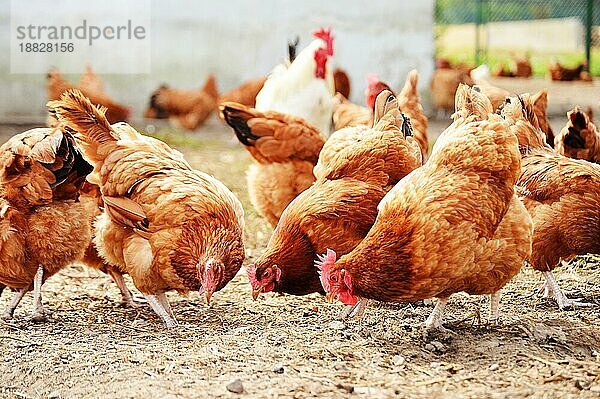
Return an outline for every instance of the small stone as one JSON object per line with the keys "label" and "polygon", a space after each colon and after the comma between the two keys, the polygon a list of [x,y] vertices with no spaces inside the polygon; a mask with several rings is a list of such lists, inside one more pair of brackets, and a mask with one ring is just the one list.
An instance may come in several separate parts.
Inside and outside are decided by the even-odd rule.
{"label": "small stone", "polygon": [[424,348],[427,351],[431,352],[435,351],[435,348],[431,343],[427,343]]}
{"label": "small stone", "polygon": [[432,368],[437,368],[441,366],[441,363],[437,362],[431,362],[430,365]]}
{"label": "small stone", "polygon": [[337,362],[334,364],[334,368],[336,371],[343,372],[347,372],[348,370],[347,365],[346,367],[345,363],[340,361],[341,362]]}
{"label": "small stone", "polygon": [[436,351],[442,352],[444,350],[444,346],[441,342],[437,341],[433,341],[432,340],[431,345],[433,345]]}
{"label": "small stone", "polygon": [[56,391],[54,391],[48,395],[48,399],[60,399],[61,397],[60,393]]}
{"label": "small stone", "polygon": [[392,364],[396,366],[400,366],[405,363],[405,359],[403,356],[399,355],[396,355],[392,357]]}
{"label": "small stone", "polygon": [[499,364],[495,363],[489,366],[489,368],[490,371],[495,371],[499,369],[500,368]]}
{"label": "small stone", "polygon": [[343,322],[338,320],[334,320],[329,323],[328,326],[331,329],[338,330],[342,330],[346,328],[346,326]]}
{"label": "small stone", "polygon": [[284,372],[284,366],[281,364],[277,364],[272,367],[271,371],[278,374],[283,374]]}
{"label": "small stone", "polygon": [[244,392],[244,388],[241,380],[240,379],[236,379],[232,381],[226,386],[226,387],[229,392],[240,394]]}
{"label": "small stone", "polygon": [[342,383],[338,383],[336,386],[336,387],[349,393],[353,393],[354,391],[354,387],[351,385]]}

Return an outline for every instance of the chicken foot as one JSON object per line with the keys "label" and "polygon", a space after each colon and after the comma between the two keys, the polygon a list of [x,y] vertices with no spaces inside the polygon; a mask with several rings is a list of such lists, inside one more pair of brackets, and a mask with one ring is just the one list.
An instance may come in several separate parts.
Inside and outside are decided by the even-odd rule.
{"label": "chicken foot", "polygon": [[1,317],[4,320],[9,320],[13,317],[15,309],[16,309],[27,291],[28,291],[29,287],[26,287],[14,293],[10,303],[7,307],[3,313]]}
{"label": "chicken foot", "polygon": [[175,319],[172,311],[164,292],[161,292],[156,295],[144,294],[147,301],[155,312],[162,318],[165,323],[167,328],[173,328],[177,326],[177,322]]}
{"label": "chicken foot", "polygon": [[425,332],[431,332],[435,330],[439,330],[443,331],[444,329],[442,325],[443,323],[444,312],[446,305],[448,301],[448,298],[438,298],[438,300],[435,307],[425,322],[424,325]]}
{"label": "chicken foot", "polygon": [[112,269],[108,269],[107,272],[113,280],[119,289],[122,297],[120,305],[124,307],[135,308],[140,307],[140,302],[144,301],[140,298],[137,298],[134,296],[126,285],[125,281],[122,274]]}
{"label": "chicken foot", "polygon": [[41,289],[43,282],[43,276],[44,270],[42,266],[39,266],[35,276],[33,285],[34,285],[33,299],[34,307],[32,314],[31,320],[35,322],[42,322],[47,320],[46,313],[43,306],[42,299]]}
{"label": "chicken foot", "polygon": [[365,311],[368,304],[368,299],[362,298],[354,305],[349,305],[345,306],[338,316],[338,319],[343,320],[348,318],[352,318],[361,319],[363,316]]}
{"label": "chicken foot", "polygon": [[546,279],[545,283],[540,287],[540,293],[543,289],[543,298],[547,298],[551,297],[555,299],[558,305],[560,310],[562,310],[569,307],[573,308],[578,307],[588,307],[593,305],[583,301],[579,298],[570,299],[563,293],[555,279],[551,271],[545,271],[543,273]]}

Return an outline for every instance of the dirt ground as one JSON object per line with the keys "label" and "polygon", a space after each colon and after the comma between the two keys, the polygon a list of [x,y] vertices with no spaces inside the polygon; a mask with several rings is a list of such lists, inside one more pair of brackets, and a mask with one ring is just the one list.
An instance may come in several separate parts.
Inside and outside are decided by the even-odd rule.
{"label": "dirt ground", "polygon": [[[539,299],[534,291],[542,283],[542,276],[526,266],[504,290],[500,326],[488,325],[489,298],[458,294],[451,298],[445,323],[450,333],[425,342],[419,327],[431,310],[429,305],[372,303],[361,321],[335,322],[341,304],[327,304],[318,294],[302,297],[268,294],[253,302],[244,269],[226,288],[214,296],[210,307],[195,292],[185,299],[173,293],[168,296],[181,326],[168,332],[150,308],[126,309],[118,307],[118,290],[107,276],[75,264],[44,284],[44,303],[53,313],[48,323],[35,324],[30,321],[31,295],[27,296],[11,322],[0,322],[0,398],[231,398],[235,397],[278,398],[376,398],[399,397],[424,398],[600,398],[600,257],[587,256],[557,269],[556,277],[569,296],[583,298],[595,307],[560,312],[554,302]],[[183,151],[194,167],[215,175],[233,190],[245,204],[247,263],[252,261],[265,247],[271,231],[266,222],[259,218],[247,199],[245,172],[251,158],[228,130],[215,120],[195,134],[183,134],[168,128],[149,128],[158,136]],[[25,128],[12,126],[0,128],[1,141]],[[238,378],[244,390],[240,394],[228,391],[227,386]],[[448,123],[436,121],[429,131],[435,136]],[[7,306],[9,294],[0,297],[0,308]],[[552,122],[556,129],[564,122],[557,120]]]}

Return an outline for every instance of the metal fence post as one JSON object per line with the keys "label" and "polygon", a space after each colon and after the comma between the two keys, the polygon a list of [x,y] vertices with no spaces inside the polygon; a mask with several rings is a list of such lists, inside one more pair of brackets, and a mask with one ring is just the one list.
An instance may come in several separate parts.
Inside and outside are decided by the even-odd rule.
{"label": "metal fence post", "polygon": [[480,65],[482,60],[481,59],[481,36],[480,38],[481,31],[481,27],[483,20],[483,0],[477,0],[477,5],[476,22],[475,26],[476,30],[475,35],[475,61],[476,65]]}
{"label": "metal fence post", "polygon": [[585,52],[586,52],[585,56],[587,63],[587,71],[589,72],[591,69],[590,62],[591,64],[591,44],[592,40],[593,6],[594,0],[587,0],[587,7],[586,30],[586,35]]}

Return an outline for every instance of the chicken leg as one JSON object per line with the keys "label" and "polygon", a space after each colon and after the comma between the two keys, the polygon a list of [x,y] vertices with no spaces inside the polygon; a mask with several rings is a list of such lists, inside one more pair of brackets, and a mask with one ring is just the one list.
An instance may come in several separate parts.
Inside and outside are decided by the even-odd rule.
{"label": "chicken leg", "polygon": [[499,310],[501,295],[500,291],[498,291],[490,295],[490,320],[493,324],[498,325],[499,321]]}
{"label": "chicken leg", "polygon": [[29,287],[26,287],[14,293],[10,303],[5,310],[1,316],[3,320],[9,320],[13,317],[15,309],[16,309],[26,292],[28,291]]}
{"label": "chicken leg", "polygon": [[562,310],[569,307],[575,308],[576,307],[588,307],[593,305],[586,302],[581,301],[581,298],[570,299],[562,292],[551,271],[543,272],[546,279],[545,283],[540,287],[540,291],[544,291],[543,298],[547,298],[551,297],[555,299],[560,309]]}
{"label": "chicken leg", "polygon": [[43,282],[43,276],[44,270],[42,266],[39,266],[34,279],[34,290],[33,294],[34,308],[32,314],[31,320],[35,322],[42,322],[47,320],[45,311],[43,305],[42,300],[41,289]]}
{"label": "chicken leg", "polygon": [[167,299],[164,292],[161,292],[156,295],[144,294],[146,299],[154,311],[162,318],[165,323],[167,328],[173,328],[177,326],[177,322],[175,319]]}
{"label": "chicken leg", "polygon": [[426,332],[430,332],[436,330],[444,330],[443,325],[442,327],[443,322],[444,312],[446,305],[448,301],[448,298],[438,298],[436,305],[432,312],[425,322],[424,327]]}
{"label": "chicken leg", "polygon": [[122,274],[110,268],[107,271],[107,272],[113,280],[119,289],[122,297],[121,302],[121,306],[125,307],[136,308],[140,306],[140,299],[134,297],[129,289],[126,285],[125,281]]}

